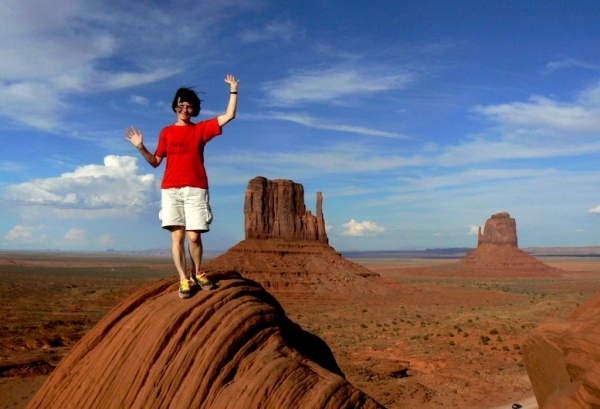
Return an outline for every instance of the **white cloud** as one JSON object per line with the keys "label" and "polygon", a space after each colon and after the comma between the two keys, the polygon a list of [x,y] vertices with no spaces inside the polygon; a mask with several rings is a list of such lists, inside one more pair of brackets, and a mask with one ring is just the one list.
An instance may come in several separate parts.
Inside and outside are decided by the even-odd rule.
{"label": "white cloud", "polygon": [[74,172],[62,174],[58,177],[36,180],[6,187],[3,196],[3,200],[17,206],[17,212],[20,206],[40,206],[56,210],[61,210],[72,216],[74,210],[80,210],[88,212],[98,212],[98,215],[104,215],[106,211],[117,211],[117,216],[120,212],[124,217],[142,212],[155,205],[155,195],[157,191],[154,175],[150,174],[139,175],[138,159],[132,157],[110,155],[105,157],[103,165],[87,165],[77,168]]}
{"label": "white cloud", "polygon": [[110,234],[106,233],[99,236],[97,240],[98,244],[103,247],[110,247],[114,245],[115,241],[114,237]]}
{"label": "white cloud", "polygon": [[287,42],[304,37],[303,31],[298,28],[290,21],[271,21],[262,28],[254,29],[246,29],[239,35],[243,43],[251,43],[262,42],[272,40],[277,40]]}
{"label": "white cloud", "polygon": [[63,238],[65,241],[79,243],[85,240],[86,237],[85,230],[80,228],[72,228],[66,232]]}
{"label": "white cloud", "polygon": [[149,105],[149,101],[148,98],[141,96],[136,95],[132,95],[130,99],[130,102],[134,104],[145,106]]}
{"label": "white cloud", "polygon": [[17,244],[28,244],[41,243],[45,242],[46,238],[43,226],[35,226],[17,225],[4,236],[4,239],[10,242]]}
{"label": "white cloud", "polygon": [[588,213],[593,214],[600,214],[600,205],[597,206],[589,210],[588,209]]}
{"label": "white cloud", "polygon": [[370,221],[366,221],[358,222],[352,219],[347,223],[343,224],[344,230],[341,235],[356,237],[373,236],[378,233],[382,233],[385,229],[384,227],[380,227],[375,223]]}
{"label": "white cloud", "polygon": [[287,78],[281,80],[268,82],[262,87],[268,96],[267,104],[278,106],[288,106],[310,102],[329,102],[339,100],[345,97],[379,92],[403,88],[413,81],[415,75],[408,73],[379,73],[383,69],[376,70],[365,67],[360,69],[339,67],[334,67],[329,69],[319,70],[309,70],[293,74]]}
{"label": "white cloud", "polygon": [[479,233],[480,226],[478,225],[470,225],[468,234],[471,235],[478,235]]}

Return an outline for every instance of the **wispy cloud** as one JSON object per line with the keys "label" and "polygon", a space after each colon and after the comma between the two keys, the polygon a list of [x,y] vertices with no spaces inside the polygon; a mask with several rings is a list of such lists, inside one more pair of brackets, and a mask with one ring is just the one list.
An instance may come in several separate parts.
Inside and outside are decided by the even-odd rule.
{"label": "wispy cloud", "polygon": [[555,136],[569,137],[587,135],[600,132],[600,87],[596,85],[585,90],[575,102],[562,102],[542,96],[533,96],[526,102],[514,102],[496,105],[484,106],[479,105],[474,107],[473,111],[480,114],[506,128],[524,128],[531,131],[532,135]]}
{"label": "wispy cloud", "polygon": [[247,43],[252,43],[263,42],[273,40],[278,41],[289,42],[293,40],[298,40],[304,37],[304,30],[299,28],[291,21],[286,21],[274,20],[259,28],[246,29],[241,32],[240,35],[242,42]]}
{"label": "wispy cloud", "polygon": [[397,73],[392,70],[361,68],[334,67],[320,70],[307,70],[295,73],[284,79],[266,83],[261,87],[268,97],[266,104],[277,106],[289,106],[312,102],[330,102],[340,100],[346,97],[355,96],[403,88],[413,81],[414,75],[410,73]]}
{"label": "wispy cloud", "polygon": [[575,68],[582,68],[594,70],[600,70],[600,65],[587,63],[587,62],[575,59],[569,58],[548,62],[545,67],[546,71],[551,73],[559,70]]}
{"label": "wispy cloud", "polygon": [[[38,0],[6,1],[0,12],[0,54],[4,57],[0,68],[0,115],[17,123],[42,130],[54,132],[64,131],[64,114],[70,105],[71,99],[79,94],[112,91],[160,81],[180,73],[192,57],[179,58],[172,46],[175,40],[182,50],[192,43],[197,47],[210,31],[211,24],[217,24],[214,17],[197,19],[191,25],[192,14],[200,13],[201,8],[193,8],[194,12],[177,19],[178,13],[165,14],[160,5],[145,4],[141,7],[133,4],[113,10],[101,4],[82,0],[67,0],[59,2],[45,2]],[[218,8],[236,10],[248,5],[244,1],[219,2]],[[207,3],[204,11],[217,7]],[[25,108],[35,105],[35,110]]]}
{"label": "wispy cloud", "polygon": [[311,128],[360,134],[370,136],[398,139],[406,139],[409,137],[398,133],[379,130],[361,126],[342,124],[335,124],[318,119],[313,117],[308,114],[289,114],[278,112],[274,112],[267,116],[260,116],[263,118],[287,121],[300,124]]}

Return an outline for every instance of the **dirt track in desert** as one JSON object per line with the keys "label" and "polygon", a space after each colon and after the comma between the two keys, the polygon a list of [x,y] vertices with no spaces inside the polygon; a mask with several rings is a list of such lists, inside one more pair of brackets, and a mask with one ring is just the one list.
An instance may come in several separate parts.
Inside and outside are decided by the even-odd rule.
{"label": "dirt track in desert", "polygon": [[[452,263],[457,260],[411,259],[352,259],[382,276],[394,290],[390,296],[314,296],[276,295],[291,319],[327,342],[349,381],[389,408],[509,408],[516,401],[531,409],[536,407],[521,355],[521,344],[529,331],[540,324],[565,320],[578,305],[600,289],[600,258],[590,257],[563,258],[546,256],[542,261],[566,272],[554,278],[446,277],[429,268],[426,273],[418,267]],[[0,311],[4,319],[0,329],[0,408],[23,408],[55,365],[69,352],[70,348],[112,308],[137,289],[160,278],[173,275],[170,259],[154,257],[49,253],[0,253]]]}

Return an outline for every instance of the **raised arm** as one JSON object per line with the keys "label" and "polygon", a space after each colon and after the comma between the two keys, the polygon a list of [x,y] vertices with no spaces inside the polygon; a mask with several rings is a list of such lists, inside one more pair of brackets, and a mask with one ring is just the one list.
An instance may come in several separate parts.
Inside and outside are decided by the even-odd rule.
{"label": "raised arm", "polygon": [[230,85],[230,96],[228,105],[225,113],[217,117],[219,125],[223,126],[235,118],[237,107],[237,101],[238,97],[237,93],[238,89],[239,79],[237,79],[232,75],[227,75],[224,81]]}
{"label": "raised arm", "polygon": [[141,131],[136,129],[137,128],[131,127],[126,129],[125,134],[126,134],[125,139],[132,143],[140,152],[144,158],[151,166],[155,168],[159,166],[163,158],[156,156],[147,150],[143,143],[143,135]]}

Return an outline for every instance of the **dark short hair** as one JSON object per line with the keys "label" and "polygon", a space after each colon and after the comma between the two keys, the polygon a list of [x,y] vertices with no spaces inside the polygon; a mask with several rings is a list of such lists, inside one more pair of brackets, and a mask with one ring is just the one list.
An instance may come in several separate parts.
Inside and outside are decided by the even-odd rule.
{"label": "dark short hair", "polygon": [[191,116],[195,117],[199,115],[201,102],[195,91],[189,88],[183,87],[178,89],[173,100],[172,105],[172,109],[175,113],[179,103],[186,102],[193,106],[193,111]]}

